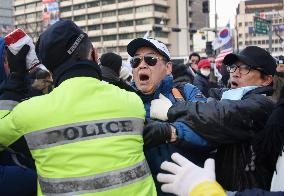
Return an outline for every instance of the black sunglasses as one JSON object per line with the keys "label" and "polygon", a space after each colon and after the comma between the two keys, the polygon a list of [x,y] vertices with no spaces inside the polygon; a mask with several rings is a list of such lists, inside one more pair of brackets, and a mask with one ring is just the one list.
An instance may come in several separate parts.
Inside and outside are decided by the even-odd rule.
{"label": "black sunglasses", "polygon": [[144,58],[144,61],[150,66],[155,66],[157,64],[158,60],[165,60],[167,59],[157,57],[157,56],[152,55],[148,54],[149,55],[141,56],[135,56],[131,59],[130,63],[132,68],[137,68]]}

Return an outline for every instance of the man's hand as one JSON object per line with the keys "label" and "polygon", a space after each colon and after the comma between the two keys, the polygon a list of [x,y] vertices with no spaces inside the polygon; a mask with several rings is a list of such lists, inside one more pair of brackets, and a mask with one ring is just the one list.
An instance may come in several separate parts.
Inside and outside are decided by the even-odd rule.
{"label": "man's hand", "polygon": [[15,55],[8,49],[7,50],[7,57],[10,70],[10,73],[16,73],[23,76],[24,75],[27,73],[26,68],[26,57],[30,49],[30,46],[28,45],[24,45],[19,52]]}
{"label": "man's hand", "polygon": [[203,182],[215,182],[215,164],[213,159],[208,159],[205,161],[204,168],[199,167],[194,164],[188,160],[184,157],[177,153],[173,153],[171,157],[174,163],[165,161],[161,165],[161,169],[162,169],[172,174],[166,174],[158,173],[157,179],[159,182],[164,183],[161,187],[163,192],[172,193],[181,196],[188,196],[189,194],[195,186]]}
{"label": "man's hand", "polygon": [[172,133],[171,129],[171,125],[169,123],[163,122],[154,121],[150,121],[147,125],[145,125],[143,132],[144,145],[146,149],[152,148],[161,144],[165,143],[170,142]]}
{"label": "man's hand", "polygon": [[150,117],[153,119],[158,119],[163,121],[167,121],[168,120],[167,113],[169,109],[172,105],[172,102],[167,98],[164,95],[160,94],[159,97],[159,99],[152,100],[151,102],[150,113]]}

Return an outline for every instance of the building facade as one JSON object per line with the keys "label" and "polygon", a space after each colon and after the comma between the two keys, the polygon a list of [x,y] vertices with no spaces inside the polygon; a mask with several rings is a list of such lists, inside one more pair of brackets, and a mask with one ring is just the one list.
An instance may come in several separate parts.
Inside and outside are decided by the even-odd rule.
{"label": "building facade", "polygon": [[12,0],[0,0],[0,36],[2,37],[6,35],[8,33],[13,29],[13,25],[12,10]]}
{"label": "building facade", "polygon": [[[192,13],[191,5],[193,0],[117,0],[62,0],[59,2],[60,10],[60,18],[73,20],[79,26],[88,34],[94,45],[98,48],[100,53],[111,51],[118,53],[127,59],[126,45],[133,39],[137,37],[143,37],[149,31],[150,35],[164,42],[169,48],[173,56],[181,56],[188,55],[192,46],[192,37],[188,30],[192,23],[191,17]],[[14,14],[16,27],[25,29],[27,33],[33,37],[35,42],[41,31],[43,31],[42,20],[42,0],[14,0]],[[172,32],[171,27],[181,27],[181,32]],[[153,25],[159,25],[163,27],[159,30],[153,30]],[[201,12],[203,10],[197,10]]]}
{"label": "building facade", "polygon": [[284,11],[283,0],[269,0],[271,1],[263,0],[253,0],[249,1],[241,1],[238,6],[237,11],[235,27],[235,46],[237,46],[238,50],[241,50],[247,46],[252,45],[256,45],[265,49],[269,52],[269,35],[264,35],[255,33],[254,24],[254,18],[257,14],[257,16],[272,21],[272,43],[271,52],[273,56],[283,55],[283,49],[281,45],[283,41],[282,39],[284,30]]}

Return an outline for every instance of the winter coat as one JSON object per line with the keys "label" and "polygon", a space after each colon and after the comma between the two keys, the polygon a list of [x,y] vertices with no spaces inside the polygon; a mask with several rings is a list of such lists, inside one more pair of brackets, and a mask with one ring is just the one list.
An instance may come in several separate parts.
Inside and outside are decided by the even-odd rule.
{"label": "winter coat", "polygon": [[216,156],[216,171],[217,181],[223,186],[225,190],[232,191],[240,191],[247,188],[258,187],[269,189],[271,177],[271,172],[266,168],[264,164],[255,162],[255,153],[252,145],[252,141],[264,127],[267,120],[273,109],[274,102],[262,94],[272,93],[272,87],[260,87],[246,93],[241,100],[212,100],[206,103],[199,102],[195,103],[191,102],[177,103],[169,109],[168,113],[169,121],[173,122],[178,120],[187,124],[194,130],[208,141],[218,144]]}
{"label": "winter coat", "polygon": [[213,81],[211,83],[210,77],[213,78],[213,76],[211,76],[215,73],[211,73],[209,76],[205,76],[200,73],[200,71],[199,71],[197,72],[196,73],[196,74],[194,78],[193,85],[194,85],[207,97],[209,97],[209,89],[218,87],[217,82]]}
{"label": "winter coat", "polygon": [[194,79],[195,74],[193,70],[189,67],[187,65],[181,64],[176,64],[178,65],[173,65],[172,75],[173,77],[175,86],[183,85],[187,83],[192,84]]}
{"label": "winter coat", "polygon": [[[177,152],[184,156],[195,163],[202,166],[204,162],[209,155],[208,155],[211,150],[216,148],[212,146],[205,140],[197,134],[187,125],[179,121],[171,122],[175,127],[177,131],[178,139],[177,143],[171,143],[163,144],[145,151],[146,158],[150,168],[156,184],[158,195],[171,195],[173,194],[168,194],[161,191],[161,184],[157,182],[156,177],[158,173],[163,171],[160,168],[162,161],[170,161],[172,153]],[[171,76],[167,76],[159,85],[154,93],[150,95],[144,95],[140,92],[137,93],[141,98],[144,104],[146,112],[146,118],[150,119],[150,107],[152,99],[158,99],[160,93],[161,93],[168,98],[173,102],[177,102],[171,92],[173,87],[173,80]],[[196,101],[204,101],[206,100],[200,92],[196,87],[190,84],[185,84],[187,85],[183,85],[183,91],[182,93],[185,100]]]}

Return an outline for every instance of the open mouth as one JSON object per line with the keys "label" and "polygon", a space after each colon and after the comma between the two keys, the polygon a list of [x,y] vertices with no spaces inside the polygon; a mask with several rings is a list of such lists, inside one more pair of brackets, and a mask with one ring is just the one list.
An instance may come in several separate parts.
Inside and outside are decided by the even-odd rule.
{"label": "open mouth", "polygon": [[139,76],[139,80],[142,81],[148,81],[150,79],[149,75],[145,74],[140,74]]}
{"label": "open mouth", "polygon": [[231,83],[231,87],[237,88],[238,87],[238,83],[237,83],[233,81]]}

